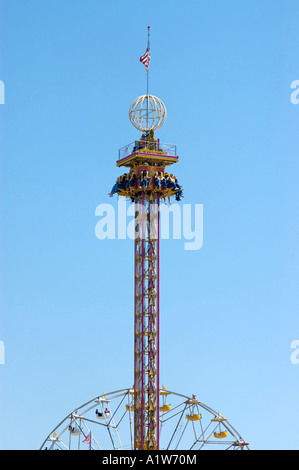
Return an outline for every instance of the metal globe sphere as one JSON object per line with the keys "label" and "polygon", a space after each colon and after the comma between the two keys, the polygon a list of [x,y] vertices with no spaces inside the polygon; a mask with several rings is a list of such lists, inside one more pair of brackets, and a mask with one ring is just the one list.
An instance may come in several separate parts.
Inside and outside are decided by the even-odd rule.
{"label": "metal globe sphere", "polygon": [[165,106],[163,102],[158,98],[152,95],[143,95],[134,100],[129,110],[129,117],[132,124],[135,128],[142,132],[154,131],[160,128],[164,123],[166,119],[167,114]]}

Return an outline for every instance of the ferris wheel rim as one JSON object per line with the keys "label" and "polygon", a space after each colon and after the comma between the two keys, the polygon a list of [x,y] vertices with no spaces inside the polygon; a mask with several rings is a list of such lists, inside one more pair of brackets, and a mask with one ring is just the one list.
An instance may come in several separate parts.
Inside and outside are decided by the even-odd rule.
{"label": "ferris wheel rim", "polygon": [[[82,418],[86,413],[97,406],[96,402],[103,398],[109,401],[109,397],[115,398],[124,397],[133,393],[132,387],[131,387],[97,395],[83,404],[76,408],[65,416],[52,430],[44,440],[39,450],[42,450],[48,441],[55,441],[51,436],[69,419],[71,419],[75,416]],[[241,445],[247,450],[249,450],[249,444],[245,442],[240,434],[231,424],[228,420],[223,418],[221,414],[201,401],[184,394],[181,394],[164,388],[160,390],[160,393],[166,391],[168,396],[172,396],[179,397],[188,402],[192,402],[212,415],[216,418],[223,419],[222,424],[237,441]],[[86,409],[82,415],[78,415],[78,411],[87,407],[90,403],[94,403],[93,407]],[[67,427],[63,428],[58,437],[60,437],[67,429]],[[162,425],[163,421],[160,417],[160,424]],[[129,416],[131,413],[129,410]]]}

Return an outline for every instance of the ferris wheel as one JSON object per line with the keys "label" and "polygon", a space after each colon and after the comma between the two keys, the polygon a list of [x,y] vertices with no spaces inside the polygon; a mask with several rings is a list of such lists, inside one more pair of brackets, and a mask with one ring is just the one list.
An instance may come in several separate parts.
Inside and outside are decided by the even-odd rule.
{"label": "ferris wheel", "polygon": [[[124,389],[117,391],[103,394],[90,400],[67,415],[51,432],[46,438],[41,446],[40,450],[134,450],[134,389]],[[164,388],[160,390],[160,421],[159,425],[160,439],[160,450],[186,450],[195,451],[208,449],[213,450],[249,450],[249,446],[225,417],[200,401],[194,396],[190,397],[169,391]]]}

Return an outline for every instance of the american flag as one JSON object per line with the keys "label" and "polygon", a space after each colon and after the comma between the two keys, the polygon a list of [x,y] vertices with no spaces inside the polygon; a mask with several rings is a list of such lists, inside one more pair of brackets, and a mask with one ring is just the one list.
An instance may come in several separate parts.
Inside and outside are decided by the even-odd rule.
{"label": "american flag", "polygon": [[142,62],[144,64],[146,69],[146,73],[148,73],[148,69],[150,64],[150,51],[148,47],[144,55],[140,57],[140,62]]}
{"label": "american flag", "polygon": [[91,434],[91,431],[87,436],[85,440],[83,440],[83,444],[84,443],[89,445],[89,450],[92,450]]}

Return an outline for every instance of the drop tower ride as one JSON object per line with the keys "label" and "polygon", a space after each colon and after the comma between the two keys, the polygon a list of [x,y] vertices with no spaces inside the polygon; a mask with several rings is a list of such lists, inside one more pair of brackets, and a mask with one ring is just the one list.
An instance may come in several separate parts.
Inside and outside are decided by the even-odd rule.
{"label": "drop tower ride", "polygon": [[162,101],[148,92],[148,70],[150,59],[149,39],[146,54],[139,59],[145,65],[147,74],[147,94],[139,97],[132,103],[129,112],[131,122],[142,134],[140,139],[127,145],[119,150],[119,158],[116,163],[117,167],[126,168],[126,173],[119,177],[112,189],[110,196],[116,193],[130,199],[135,205],[135,328],[134,371],[134,450],[159,450],[159,418],[160,378],[159,369],[160,347],[159,335],[160,315],[160,206],[161,202],[170,202],[170,198],[174,196],[177,201],[182,198],[182,189],[176,177],[168,171],[168,167],[178,161],[175,145],[164,144],[155,138],[154,132],[164,124],[166,117],[166,109]]}

